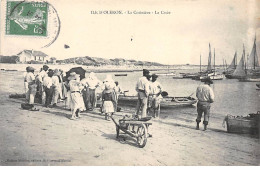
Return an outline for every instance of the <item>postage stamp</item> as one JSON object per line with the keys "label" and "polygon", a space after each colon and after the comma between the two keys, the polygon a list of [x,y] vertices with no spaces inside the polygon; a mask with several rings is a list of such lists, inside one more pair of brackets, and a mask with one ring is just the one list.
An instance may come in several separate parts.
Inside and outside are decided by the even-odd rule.
{"label": "postage stamp", "polygon": [[6,18],[6,35],[15,35],[36,36],[47,36],[48,8],[48,3],[46,2],[36,2],[16,1],[7,1]]}

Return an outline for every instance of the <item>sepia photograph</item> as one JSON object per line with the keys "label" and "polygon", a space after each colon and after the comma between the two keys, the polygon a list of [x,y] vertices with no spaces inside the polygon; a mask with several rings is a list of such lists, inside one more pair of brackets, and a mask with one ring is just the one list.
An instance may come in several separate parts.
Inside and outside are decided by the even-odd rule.
{"label": "sepia photograph", "polygon": [[209,166],[260,166],[260,144],[259,140],[260,116],[260,0],[110,0],[1,0],[0,22],[0,166]]}

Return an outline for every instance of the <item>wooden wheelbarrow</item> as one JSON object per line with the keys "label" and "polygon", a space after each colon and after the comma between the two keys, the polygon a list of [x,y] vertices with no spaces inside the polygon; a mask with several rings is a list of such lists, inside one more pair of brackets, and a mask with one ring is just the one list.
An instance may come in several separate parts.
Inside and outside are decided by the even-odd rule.
{"label": "wooden wheelbarrow", "polygon": [[148,129],[149,125],[153,125],[152,124],[151,122],[147,122],[151,119],[151,117],[141,118],[143,119],[139,119],[127,118],[129,119],[124,118],[119,120],[119,124],[111,115],[111,118],[115,124],[116,126],[116,130],[117,136],[115,137],[119,138],[120,130],[121,130],[126,134],[130,135],[132,137],[136,138],[136,141],[139,147],[141,148],[145,147],[147,141],[148,135],[149,137]]}

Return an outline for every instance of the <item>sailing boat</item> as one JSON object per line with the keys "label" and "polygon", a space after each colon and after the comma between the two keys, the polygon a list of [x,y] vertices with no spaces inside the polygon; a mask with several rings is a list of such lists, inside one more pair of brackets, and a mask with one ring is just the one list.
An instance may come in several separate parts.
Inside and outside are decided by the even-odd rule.
{"label": "sailing boat", "polygon": [[224,73],[225,74],[232,74],[235,70],[237,66],[237,52],[235,52],[235,54],[231,63],[227,69]]}
{"label": "sailing boat", "polygon": [[244,44],[243,47],[243,53],[239,63],[236,68],[234,72],[231,74],[227,74],[226,77],[232,79],[241,79],[245,77],[246,77],[245,62],[245,53]]}
{"label": "sailing boat", "polygon": [[[215,48],[214,51],[214,64],[213,75],[212,73],[208,74],[205,76],[201,76],[200,79],[203,80],[209,77],[210,77],[211,80],[223,80],[224,76],[223,74],[217,73],[216,72],[215,57]],[[211,54],[210,55],[211,57]],[[211,70],[211,67],[210,68]]]}
{"label": "sailing boat", "polygon": [[[204,72],[201,71],[201,67],[200,69],[200,72],[196,74],[191,78],[194,80],[200,80],[205,78],[205,77],[213,75],[213,73],[211,63],[211,46],[209,42],[209,52],[208,63],[207,70]],[[201,56],[200,58],[200,64],[201,62]]]}
{"label": "sailing boat", "polygon": [[256,48],[256,38],[255,36],[254,43],[251,53],[248,57],[248,60],[246,70],[246,76],[244,78],[240,79],[240,81],[253,82],[260,82],[260,70],[258,58]]}

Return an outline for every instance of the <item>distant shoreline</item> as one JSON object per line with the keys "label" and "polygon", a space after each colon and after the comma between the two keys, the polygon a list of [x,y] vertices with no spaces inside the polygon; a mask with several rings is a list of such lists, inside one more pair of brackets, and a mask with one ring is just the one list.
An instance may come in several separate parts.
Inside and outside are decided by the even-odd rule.
{"label": "distant shoreline", "polygon": [[[198,65],[174,65],[167,67],[169,66],[134,66],[126,65],[120,66],[115,65],[95,66],[89,66],[73,64],[46,64],[52,69],[62,69],[63,71],[67,71],[72,68],[75,67],[81,67],[86,70],[86,72],[104,73],[108,73],[115,72],[115,73],[120,72],[138,72],[144,70],[142,69],[147,69],[151,71],[162,71],[166,72],[180,70],[196,70],[200,68],[200,66]],[[0,63],[0,67],[1,71],[25,71],[25,70],[27,66],[31,66],[35,68],[37,73],[37,71],[41,70],[43,64],[18,64]],[[205,69],[207,65],[203,65],[202,68]],[[223,66],[216,66],[217,68],[221,68]]]}

